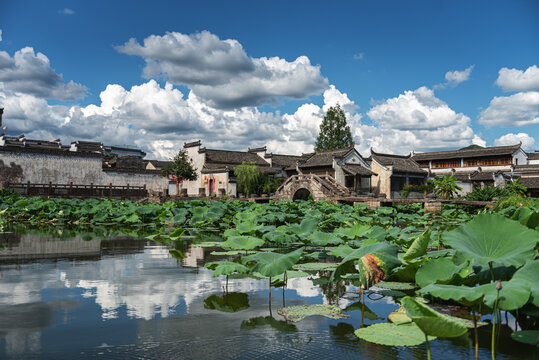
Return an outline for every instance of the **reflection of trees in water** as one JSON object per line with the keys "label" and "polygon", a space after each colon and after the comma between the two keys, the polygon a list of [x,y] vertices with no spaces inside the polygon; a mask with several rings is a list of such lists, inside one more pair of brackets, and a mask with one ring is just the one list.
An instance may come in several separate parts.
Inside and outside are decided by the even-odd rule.
{"label": "reflection of trees in water", "polygon": [[[330,305],[338,305],[339,300],[344,296],[346,292],[346,288],[345,284],[341,281],[320,281],[318,285],[325,296],[327,300]],[[325,278],[329,279],[331,275],[331,271],[319,271],[320,278]]]}

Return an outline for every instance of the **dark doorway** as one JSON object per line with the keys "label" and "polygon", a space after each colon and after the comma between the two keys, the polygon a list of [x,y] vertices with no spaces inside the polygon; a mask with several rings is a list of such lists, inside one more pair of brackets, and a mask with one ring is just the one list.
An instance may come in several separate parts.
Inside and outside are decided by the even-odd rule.
{"label": "dark doorway", "polygon": [[292,201],[301,200],[309,200],[310,197],[312,200],[312,196],[308,189],[302,188],[301,188],[294,193]]}

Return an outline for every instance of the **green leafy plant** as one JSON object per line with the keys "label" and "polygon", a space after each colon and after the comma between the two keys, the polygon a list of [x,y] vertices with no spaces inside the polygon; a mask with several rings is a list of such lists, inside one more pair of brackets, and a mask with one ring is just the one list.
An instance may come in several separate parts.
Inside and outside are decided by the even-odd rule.
{"label": "green leafy plant", "polygon": [[437,177],[431,180],[430,180],[434,187],[433,191],[441,197],[441,198],[446,200],[451,199],[456,195],[458,190],[459,191],[463,189],[457,185],[458,179],[450,175],[447,174],[442,178]]}
{"label": "green leafy plant", "polygon": [[245,163],[245,162],[237,166],[234,170],[234,174],[237,179],[237,187],[240,192],[246,195],[253,194],[259,192],[264,183],[264,178],[263,174],[259,170],[254,162]]}
{"label": "green leafy plant", "polygon": [[475,187],[472,192],[468,193],[465,197],[466,200],[475,201],[490,201],[494,198],[499,198],[506,197],[510,195],[509,189],[496,186],[485,186],[484,188]]}
{"label": "green leafy plant", "polygon": [[506,189],[513,195],[519,196],[525,198],[526,196],[527,188],[523,185],[522,185],[520,181],[520,177],[515,180],[511,179],[506,185]]}

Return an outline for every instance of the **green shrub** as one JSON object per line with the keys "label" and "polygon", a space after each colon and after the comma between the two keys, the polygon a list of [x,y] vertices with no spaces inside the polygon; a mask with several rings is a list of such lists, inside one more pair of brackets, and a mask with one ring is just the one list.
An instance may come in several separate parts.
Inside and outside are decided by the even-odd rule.
{"label": "green shrub", "polygon": [[510,182],[506,184],[506,187],[511,194],[523,197],[526,197],[527,188],[523,185],[520,182],[520,177],[515,180],[511,180]]}
{"label": "green shrub", "polygon": [[494,198],[500,198],[510,196],[510,192],[506,188],[491,186],[487,186],[483,188],[474,188],[473,191],[465,196],[465,200],[478,201],[490,201]]}
{"label": "green shrub", "polygon": [[531,198],[527,198],[517,195],[512,195],[505,198],[498,200],[496,204],[495,210],[501,210],[512,206],[517,208],[522,206],[529,207],[539,203],[539,199]]}
{"label": "green shrub", "polygon": [[457,185],[458,179],[450,175],[446,174],[443,178],[434,178],[431,182],[434,187],[434,193],[438,194],[442,199],[447,200],[451,199],[458,193],[456,192],[463,189]]}

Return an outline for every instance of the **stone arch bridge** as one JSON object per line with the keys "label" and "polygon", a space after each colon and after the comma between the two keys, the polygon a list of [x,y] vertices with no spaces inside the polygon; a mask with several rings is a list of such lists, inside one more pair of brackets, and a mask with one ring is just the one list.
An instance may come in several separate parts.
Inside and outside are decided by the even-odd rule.
{"label": "stone arch bridge", "polygon": [[339,183],[332,177],[328,175],[302,174],[290,176],[277,190],[273,198],[275,200],[307,200],[311,196],[313,200],[318,201],[322,199],[332,199],[338,197],[350,196],[350,191],[345,187]]}

